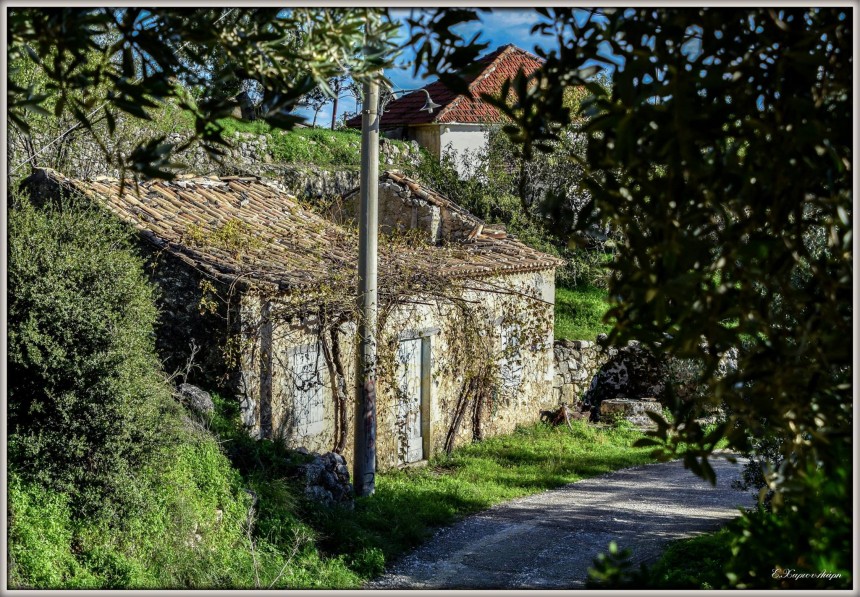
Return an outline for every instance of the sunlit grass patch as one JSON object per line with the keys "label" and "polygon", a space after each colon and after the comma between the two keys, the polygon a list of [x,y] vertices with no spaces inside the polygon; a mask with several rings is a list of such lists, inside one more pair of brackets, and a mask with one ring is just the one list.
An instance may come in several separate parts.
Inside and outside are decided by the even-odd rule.
{"label": "sunlit grass patch", "polygon": [[590,286],[572,288],[556,287],[555,308],[555,339],[594,340],[598,334],[611,332],[612,325],[602,321],[610,306],[608,300],[606,290]]}

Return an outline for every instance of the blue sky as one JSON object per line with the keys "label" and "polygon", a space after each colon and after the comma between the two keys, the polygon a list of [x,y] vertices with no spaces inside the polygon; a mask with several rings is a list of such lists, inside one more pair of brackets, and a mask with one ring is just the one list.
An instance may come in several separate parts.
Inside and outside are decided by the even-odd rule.
{"label": "blue sky", "polygon": [[[532,36],[529,30],[542,19],[533,9],[495,9],[490,13],[480,13],[481,22],[462,26],[456,31],[469,38],[477,32],[481,34],[479,41],[489,43],[486,53],[493,51],[499,46],[512,43],[533,53],[536,45],[548,49],[552,47],[553,39],[548,37]],[[407,89],[423,87],[434,79],[423,79],[420,73],[413,77],[413,67],[405,65],[415,57],[408,49],[399,60],[401,68],[387,70],[385,74],[391,81],[395,89]],[[320,111],[316,126],[329,126],[331,119],[331,105],[329,104]],[[341,98],[338,110],[339,116],[344,110],[355,111],[355,100],[351,97]],[[394,9],[391,15],[404,21],[409,15],[409,9]],[[305,116],[309,121],[313,119],[313,110],[298,110],[297,112]],[[408,40],[408,27],[404,24],[401,28],[403,41]]]}

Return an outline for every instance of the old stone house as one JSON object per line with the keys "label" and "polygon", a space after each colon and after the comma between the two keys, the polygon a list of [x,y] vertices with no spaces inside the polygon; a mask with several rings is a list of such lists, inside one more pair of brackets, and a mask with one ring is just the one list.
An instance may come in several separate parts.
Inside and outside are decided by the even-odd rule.
{"label": "old stone house", "polygon": [[[538,57],[510,43],[477,60],[478,70],[469,76],[468,93],[463,94],[452,91],[439,80],[423,87],[440,107],[431,113],[421,110],[427,97],[423,91],[415,91],[392,101],[386,105],[380,120],[380,130],[387,136],[395,139],[414,140],[437,158],[449,150],[455,154],[455,162],[460,170],[462,152],[480,150],[486,148],[490,127],[505,122],[502,113],[482,99],[481,94],[499,95],[505,82],[514,78],[519,71],[530,74],[542,66],[543,61]],[[347,127],[361,128],[361,115],[346,120]]]}
{"label": "old stone house", "polygon": [[[157,339],[167,368],[183,368],[191,352],[195,356],[190,378],[238,402],[246,429],[256,437],[284,440],[289,446],[319,451],[336,450],[350,457],[354,410],[357,234],[353,222],[357,191],[327,213],[300,201],[275,183],[254,177],[192,177],[123,185],[115,179],[73,180],[51,170],[40,170],[25,181],[38,201],[65,191],[85,195],[136,229],[161,293],[162,326]],[[512,431],[517,424],[537,421],[540,410],[555,407],[553,351],[554,270],[562,261],[526,246],[501,229],[490,227],[464,209],[408,177],[392,172],[380,177],[378,422],[377,451],[380,469],[415,462],[472,439]]]}

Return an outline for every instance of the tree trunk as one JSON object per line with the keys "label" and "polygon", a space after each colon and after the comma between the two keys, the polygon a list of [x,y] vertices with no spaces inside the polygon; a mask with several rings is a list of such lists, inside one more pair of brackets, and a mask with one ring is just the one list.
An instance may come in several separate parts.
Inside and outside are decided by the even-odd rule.
{"label": "tree trunk", "polygon": [[333,100],[332,116],[331,123],[331,130],[335,130],[336,123],[337,119],[338,101],[338,97],[335,97]]}
{"label": "tree trunk", "polygon": [[347,400],[345,375],[343,366],[338,328],[340,326],[332,326],[330,330],[332,345],[332,355],[338,381],[338,390],[340,394],[340,410],[338,414],[340,432],[336,440],[335,451],[341,454],[346,445],[348,432],[347,423]]}
{"label": "tree trunk", "polygon": [[450,455],[453,449],[455,439],[459,427],[467,409],[470,395],[475,386],[475,380],[471,379],[468,383],[464,383],[457,401],[454,418],[450,426],[446,437],[445,446],[446,453]]}
{"label": "tree trunk", "polygon": [[484,404],[486,400],[486,385],[476,381],[476,386],[480,385],[482,387],[476,387],[475,399],[475,403],[473,411],[473,423],[472,427],[473,435],[473,441],[482,441],[484,437],[482,425],[484,409]]}
{"label": "tree trunk", "polygon": [[26,153],[32,170],[38,168],[36,152],[31,136],[29,134],[23,136],[24,149]]}
{"label": "tree trunk", "polygon": [[[329,374],[330,384],[335,410],[335,427],[333,452],[340,454],[345,447],[347,436],[346,401],[345,380],[341,360],[338,328],[342,320],[338,319],[328,324],[322,309],[320,315],[321,320],[319,338],[324,357]],[[327,331],[330,335],[330,340],[326,336]]]}

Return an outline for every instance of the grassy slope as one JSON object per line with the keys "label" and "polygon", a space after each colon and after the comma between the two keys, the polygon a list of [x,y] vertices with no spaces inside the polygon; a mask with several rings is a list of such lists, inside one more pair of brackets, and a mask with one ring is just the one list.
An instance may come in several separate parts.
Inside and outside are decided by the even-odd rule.
{"label": "grassy slope", "polygon": [[606,290],[591,286],[572,288],[556,287],[555,322],[555,339],[563,339],[594,340],[599,333],[608,333],[612,328],[611,324],[603,323],[602,319],[609,307]]}
{"label": "grassy slope", "polygon": [[378,475],[376,495],[356,500],[354,511],[321,508],[296,498],[301,492],[291,475],[298,457],[270,441],[258,442],[248,437],[241,428],[237,406],[216,396],[218,414],[210,425],[244,482],[258,494],[257,533],[273,545],[288,545],[297,527],[314,536],[306,547],[304,568],[288,575],[293,584],[304,577],[310,586],[336,588],[359,587],[363,581],[382,572],[385,563],[421,543],[437,528],[500,502],[556,487],[584,478],[651,461],[647,449],[630,447],[642,433],[626,427],[598,427],[575,420],[572,429],[539,425],[518,429],[512,435],[496,437],[455,450],[451,456],[433,457],[426,467],[390,471]]}
{"label": "grassy slope", "polygon": [[[353,129],[332,130],[321,128],[296,128],[290,131],[274,130],[263,121],[243,122],[231,118],[219,121],[225,131],[224,136],[235,143],[237,133],[249,133],[269,136],[269,147],[273,160],[279,163],[295,165],[330,166],[348,169],[358,168],[360,164],[360,150],[361,136],[360,131]],[[402,150],[406,146],[405,142],[388,140]]]}

